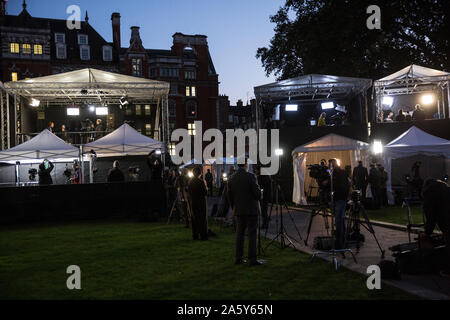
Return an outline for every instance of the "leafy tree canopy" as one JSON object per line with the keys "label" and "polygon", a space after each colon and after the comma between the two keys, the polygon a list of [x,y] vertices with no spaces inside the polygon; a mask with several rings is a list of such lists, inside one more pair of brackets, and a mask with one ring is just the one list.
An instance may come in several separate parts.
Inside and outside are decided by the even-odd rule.
{"label": "leafy tree canopy", "polygon": [[[373,78],[378,79],[411,64],[417,64],[436,69],[450,71],[450,63],[448,56],[450,49],[450,0],[388,0],[384,1],[364,0],[287,0],[275,15],[271,16],[271,22],[275,23],[275,36],[271,39],[269,47],[259,48],[256,56],[261,60],[267,74],[274,74],[279,80],[311,73]],[[366,22],[370,15],[366,13],[367,7],[375,4],[381,8],[381,29],[368,30]]]}

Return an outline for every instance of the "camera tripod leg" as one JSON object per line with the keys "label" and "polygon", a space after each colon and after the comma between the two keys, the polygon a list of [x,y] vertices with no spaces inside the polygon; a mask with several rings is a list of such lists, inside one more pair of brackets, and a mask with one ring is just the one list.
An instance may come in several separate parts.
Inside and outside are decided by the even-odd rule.
{"label": "camera tripod leg", "polygon": [[310,220],[308,226],[307,232],[307,236],[305,240],[304,241],[304,242],[306,246],[308,245],[308,241],[310,234],[312,224],[314,216],[317,214],[314,208],[311,212]]}

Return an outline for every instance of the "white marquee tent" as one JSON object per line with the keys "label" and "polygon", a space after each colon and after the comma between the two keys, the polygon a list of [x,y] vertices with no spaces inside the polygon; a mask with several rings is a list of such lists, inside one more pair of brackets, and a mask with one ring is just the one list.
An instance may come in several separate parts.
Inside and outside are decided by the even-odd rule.
{"label": "white marquee tent", "polygon": [[388,174],[387,190],[388,194],[388,200],[390,204],[394,203],[392,192],[392,161],[395,159],[403,158],[415,155],[438,156],[443,156],[449,159],[450,157],[450,141],[445,139],[440,138],[427,133],[416,127],[412,125],[412,127],[386,145],[384,147],[384,156],[385,168]]}
{"label": "white marquee tent", "polygon": [[99,157],[103,156],[124,155],[143,155],[155,150],[164,149],[164,144],[160,141],[148,137],[141,134],[129,125],[125,123],[123,125],[107,135],[95,141],[84,145],[83,149],[85,153],[93,150],[97,153]]}
{"label": "white marquee tent", "polygon": [[366,164],[367,160],[366,150],[369,148],[369,144],[361,141],[356,140],[336,134],[332,133],[320,138],[309,142],[296,148],[292,151],[293,161],[293,175],[294,179],[293,194],[293,202],[299,204],[307,204],[307,198],[305,194],[305,190],[309,192],[311,187],[315,184],[307,172],[307,165],[316,164],[320,163],[320,159],[327,159],[334,158],[339,159],[341,169],[348,165],[355,167],[358,160],[362,160]]}
{"label": "white marquee tent", "polygon": [[67,143],[48,130],[45,129],[35,137],[21,144],[9,149],[0,152],[0,162],[23,161],[41,160],[45,158],[52,159],[57,159],[78,158],[80,153],[79,149]]}

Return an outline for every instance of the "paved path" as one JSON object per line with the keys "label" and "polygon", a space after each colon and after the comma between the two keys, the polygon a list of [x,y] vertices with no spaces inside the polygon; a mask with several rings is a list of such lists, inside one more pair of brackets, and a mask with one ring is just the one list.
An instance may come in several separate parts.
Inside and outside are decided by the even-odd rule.
{"label": "paved path", "polygon": [[[324,220],[322,216],[315,216],[307,246],[301,240],[296,230],[298,229],[302,238],[306,238],[308,224],[310,219],[310,212],[302,209],[290,209],[289,215],[285,209],[283,211],[283,219],[286,231],[289,236],[294,239],[295,248],[305,253],[312,254],[312,246],[314,238],[318,236],[325,236],[326,232]],[[402,274],[402,280],[396,281],[391,280],[385,282],[427,299],[450,299],[450,279],[443,278],[438,275],[406,275]],[[352,248],[358,263],[354,262],[350,254],[346,254],[346,259],[339,258],[340,265],[352,270],[366,275],[367,266],[380,263],[381,257],[381,253],[372,234],[362,227],[361,230],[365,237],[365,242],[357,253],[356,248]],[[395,260],[392,256],[391,252],[388,248],[394,245],[408,242],[408,236],[406,232],[379,226],[374,226],[375,233],[382,247],[385,251],[385,260]],[[277,233],[277,217],[272,217],[266,236],[267,238],[272,239]],[[209,205],[211,206],[219,199],[215,198],[210,198]],[[266,232],[262,230],[262,236]],[[280,221],[278,217],[278,227]]]}

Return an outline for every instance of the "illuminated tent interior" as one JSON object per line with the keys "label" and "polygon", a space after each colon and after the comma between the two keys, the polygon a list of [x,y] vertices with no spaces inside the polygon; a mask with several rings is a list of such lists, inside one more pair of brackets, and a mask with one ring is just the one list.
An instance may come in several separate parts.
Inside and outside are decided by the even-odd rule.
{"label": "illuminated tent interior", "polygon": [[358,160],[362,160],[364,164],[368,162],[368,156],[367,151],[369,144],[364,142],[339,135],[332,133],[320,138],[309,142],[296,148],[292,151],[293,163],[293,202],[298,204],[307,205],[307,198],[317,196],[318,191],[316,181],[309,176],[308,165],[319,164],[322,158],[327,161],[331,158],[338,158],[338,163],[343,170],[348,165],[354,168],[357,164]]}
{"label": "illuminated tent interior", "polygon": [[446,173],[448,174],[450,170],[450,141],[429,134],[414,126],[412,127],[384,146],[384,157],[385,169],[388,174],[387,190],[389,203],[394,205],[394,200],[392,192],[392,186],[397,184],[404,183],[403,178],[405,174],[411,174],[411,168],[413,163],[417,161],[422,161],[421,172],[421,178],[440,178]]}

